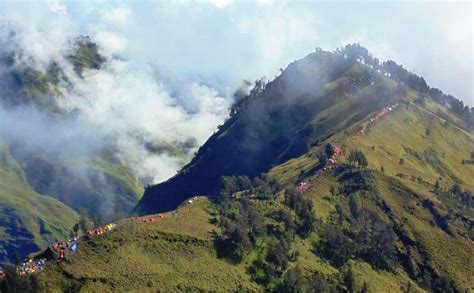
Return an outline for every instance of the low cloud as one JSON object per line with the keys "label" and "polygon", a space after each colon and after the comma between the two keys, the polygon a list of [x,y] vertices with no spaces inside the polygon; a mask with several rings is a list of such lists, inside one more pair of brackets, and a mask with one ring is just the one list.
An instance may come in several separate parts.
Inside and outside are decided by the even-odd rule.
{"label": "low cloud", "polygon": [[[316,46],[331,50],[348,42],[359,42],[382,59],[391,58],[409,68],[428,68],[431,74],[427,79],[447,92],[454,92],[472,103],[472,70],[463,59],[471,60],[473,56],[465,56],[472,48],[472,25],[471,38],[461,18],[441,28],[433,24],[422,12],[429,16],[429,5],[387,4],[374,4],[344,3],[346,10],[353,11],[353,19],[341,13],[340,4],[316,2],[293,2],[260,1],[256,4],[236,1],[201,1],[143,2],[138,5],[113,2],[60,2],[56,0],[47,3],[25,2],[0,2],[1,50],[17,52],[14,66],[29,66],[44,72],[53,61],[59,65],[68,80],[58,86],[63,95],[57,98],[58,106],[69,115],[59,120],[31,107],[0,109],[0,135],[12,141],[20,141],[33,152],[38,148],[66,157],[90,158],[103,149],[112,145],[120,159],[140,176],[144,182],[155,183],[165,180],[174,174],[227,117],[233,93],[243,79],[252,81],[265,75],[270,80],[287,64],[313,51]],[[90,35],[99,46],[100,52],[107,60],[100,70],[87,70],[79,77],[65,58],[71,51],[72,40],[79,35]],[[450,10],[450,17],[463,8],[459,5]],[[441,71],[430,68],[440,64],[447,70]],[[459,54],[451,52],[453,48],[462,48]],[[446,77],[446,71],[459,73]],[[387,18],[393,12],[400,16]],[[436,24],[444,18],[438,16]],[[412,10],[418,13],[406,13]]]}

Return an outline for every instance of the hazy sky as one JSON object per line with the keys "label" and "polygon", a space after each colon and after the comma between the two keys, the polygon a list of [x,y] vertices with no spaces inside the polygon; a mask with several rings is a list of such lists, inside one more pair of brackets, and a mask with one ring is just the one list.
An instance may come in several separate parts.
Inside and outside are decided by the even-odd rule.
{"label": "hazy sky", "polygon": [[224,96],[229,95],[245,79],[253,80],[264,75],[270,78],[277,74],[278,70],[294,60],[303,57],[318,47],[328,50],[357,41],[382,60],[392,59],[424,77],[428,83],[456,96],[473,106],[473,6],[471,2],[408,2],[352,1],[348,2],[294,1],[289,2],[264,0],[255,2],[224,0],[192,1],[175,0],[158,3],[149,1],[116,2],[112,1],[50,1],[38,2],[4,1],[0,3],[0,19],[6,23],[21,27],[34,55],[46,60],[60,48],[66,37],[79,33],[91,35],[102,47],[105,53],[121,56],[133,62],[134,66],[152,65],[160,77],[175,85],[183,81],[192,80],[211,86]]}

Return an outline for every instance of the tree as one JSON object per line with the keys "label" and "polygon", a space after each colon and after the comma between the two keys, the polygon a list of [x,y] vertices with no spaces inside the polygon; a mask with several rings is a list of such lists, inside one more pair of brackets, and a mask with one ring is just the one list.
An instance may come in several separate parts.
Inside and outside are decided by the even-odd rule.
{"label": "tree", "polygon": [[384,172],[384,166],[381,166],[380,170],[383,174]]}
{"label": "tree", "polygon": [[281,272],[285,271],[288,266],[289,260],[289,253],[290,247],[286,240],[281,238],[277,241],[273,241],[269,243],[268,248],[266,260],[274,265],[277,270]]}
{"label": "tree", "polygon": [[369,293],[369,287],[367,282],[365,280],[361,289],[361,293]]}
{"label": "tree", "polygon": [[357,150],[351,150],[348,157],[348,160],[351,165],[355,166],[357,162]]}
{"label": "tree", "polygon": [[311,201],[307,201],[305,205],[299,210],[297,212],[300,219],[300,222],[298,226],[298,234],[303,238],[304,238],[308,237],[311,232],[315,230],[316,217],[314,216],[313,209]]}
{"label": "tree", "polygon": [[434,190],[437,194],[440,190],[440,185],[439,180],[436,180],[434,187]]}
{"label": "tree", "polygon": [[251,189],[252,187],[252,183],[249,177],[244,175],[242,176],[238,176],[238,182],[239,188],[240,190],[244,190]]}
{"label": "tree", "polygon": [[360,168],[366,168],[368,166],[368,162],[364,154],[360,151],[359,152],[359,158],[358,163]]}
{"label": "tree", "polygon": [[236,192],[239,190],[238,178],[234,176],[221,176],[219,180],[219,184],[218,201],[221,201],[226,199],[230,197]]}
{"label": "tree", "polygon": [[404,165],[405,161],[404,158],[400,158],[399,163],[399,165]]}
{"label": "tree", "polygon": [[277,289],[276,292],[305,292],[306,290],[306,286],[307,286],[305,278],[300,267],[297,266],[297,267],[293,269],[289,269],[286,273],[281,284]]}
{"label": "tree", "polygon": [[266,230],[265,229],[265,224],[263,216],[251,205],[248,205],[247,210],[247,215],[250,232],[249,231],[250,236],[254,241],[257,236],[260,236],[264,234]]}
{"label": "tree", "polygon": [[0,292],[36,292],[39,290],[35,290],[36,280],[34,276],[28,277],[30,276],[21,276],[16,272],[16,267],[12,266],[7,266],[4,270],[5,275],[3,279],[0,279]]}
{"label": "tree", "polygon": [[365,260],[374,267],[387,270],[391,269],[396,260],[397,251],[396,248],[396,243],[397,237],[391,226],[382,221],[379,215],[369,210],[363,209],[357,223],[357,226],[359,230],[356,234],[354,241],[358,251],[357,256]]}
{"label": "tree", "polygon": [[351,150],[349,154],[348,160],[351,165],[361,168],[365,168],[368,166],[368,162],[366,157],[361,150]]}
{"label": "tree", "polygon": [[358,203],[354,195],[352,195],[349,200],[349,205],[350,211],[353,217],[356,219],[359,217],[360,212],[360,208]]}
{"label": "tree", "polygon": [[314,230],[315,226],[316,218],[314,215],[313,205],[311,201],[303,196],[303,195],[298,193],[293,189],[287,189],[285,192],[285,204],[290,208],[294,210],[298,216],[299,220],[298,225],[297,232],[301,237],[306,238]]}
{"label": "tree", "polygon": [[76,223],[73,227],[73,231],[74,235],[78,235],[78,230],[79,232],[80,227],[79,223]]}
{"label": "tree", "polygon": [[353,293],[355,292],[356,286],[356,281],[352,269],[348,269],[350,270],[344,275],[344,282],[348,292]]}
{"label": "tree", "polygon": [[294,209],[298,200],[299,195],[295,190],[291,188],[287,188],[286,190],[285,188],[285,204],[290,208]]}
{"label": "tree", "polygon": [[462,188],[460,184],[456,183],[454,184],[453,185],[450,190],[450,193],[455,196],[460,195],[462,192]]}
{"label": "tree", "polygon": [[91,225],[90,221],[87,215],[87,211],[85,209],[81,209],[79,212],[79,220],[78,224],[81,230],[85,233],[92,228]]}
{"label": "tree", "polygon": [[324,166],[327,163],[328,157],[325,152],[320,152],[317,156],[318,160],[320,164],[320,165]]}
{"label": "tree", "polygon": [[427,137],[431,135],[432,132],[430,128],[426,128],[425,131],[425,136],[427,136]]}
{"label": "tree", "polygon": [[474,151],[471,151],[471,152],[470,156],[472,161],[474,161]]}
{"label": "tree", "polygon": [[294,233],[295,229],[296,229],[296,225],[292,215],[289,213],[284,209],[280,209],[276,214],[275,212],[275,220],[279,221],[284,223],[285,231],[286,232],[290,233]]}
{"label": "tree", "polygon": [[342,230],[338,227],[331,225],[326,225],[323,229],[321,235],[321,240],[317,243],[315,248],[318,254],[323,257],[327,259],[336,266],[339,267],[345,264],[348,260],[352,258],[354,253],[354,246],[352,240],[344,234]]}
{"label": "tree", "polygon": [[334,153],[334,149],[333,145],[328,143],[328,144],[325,145],[325,153],[327,157],[331,157]]}
{"label": "tree", "polygon": [[229,219],[224,219],[223,230],[223,234],[216,238],[216,244],[217,252],[219,256],[224,257],[234,262],[239,263],[243,258],[248,249],[252,248],[252,244],[248,235],[247,229],[247,225],[241,217],[239,217],[232,221]]}

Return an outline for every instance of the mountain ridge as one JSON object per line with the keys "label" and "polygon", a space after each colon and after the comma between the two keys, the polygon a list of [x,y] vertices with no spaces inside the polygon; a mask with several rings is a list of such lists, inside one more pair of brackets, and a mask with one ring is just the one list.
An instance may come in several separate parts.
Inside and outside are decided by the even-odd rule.
{"label": "mountain ridge", "polygon": [[[317,52],[301,64],[293,63],[282,79],[266,85],[259,80],[250,95],[235,104],[231,116],[201,148],[191,162],[169,181],[147,189],[135,212],[145,216],[120,220],[110,234],[86,236],[80,240],[78,253],[67,253],[65,262],[50,261],[37,275],[36,286],[55,290],[184,291],[241,290],[275,292],[311,291],[322,292],[462,292],[474,289],[471,275],[474,233],[473,165],[468,163],[473,155],[474,139],[463,107],[448,107],[441,99],[450,102],[450,97],[429,98],[430,88],[419,77],[404,78],[407,73],[390,64],[393,72],[400,71],[401,79],[359,59],[346,56],[354,48],[349,46],[349,51]],[[334,157],[334,145],[343,152]],[[303,184],[309,188],[297,189]]]}
{"label": "mountain ridge", "polygon": [[[205,150],[208,145],[217,144],[231,128],[243,125],[233,133],[240,131],[245,138],[253,140],[248,142],[242,142],[235,138],[235,142],[243,146],[259,146],[259,135],[270,136],[265,133],[257,133],[261,123],[265,123],[261,115],[272,115],[272,111],[280,116],[266,118],[271,121],[282,119],[288,120],[287,124],[299,128],[289,132],[279,129],[267,130],[279,133],[274,139],[282,141],[269,142],[269,148],[288,148],[288,154],[276,154],[286,160],[309,149],[303,139],[297,139],[295,131],[301,134],[312,129],[302,129],[303,125],[295,126],[299,118],[303,124],[307,123],[310,116],[331,106],[337,104],[337,100],[345,97],[338,95],[342,92],[351,90],[350,68],[355,66],[354,71],[361,70],[361,78],[358,82],[357,86],[367,87],[375,76],[384,81],[379,84],[388,95],[402,95],[403,88],[389,89],[391,80],[359,63],[354,59],[344,58],[342,53],[335,54],[319,50],[298,61],[291,64],[274,80],[266,85],[262,81],[258,81],[255,87],[248,96],[234,105],[231,116],[196,154],[195,158],[177,175],[165,182],[154,187],[148,187],[144,196],[138,204],[134,211],[140,213],[141,206],[145,210],[154,206],[159,209],[152,212],[169,210],[178,205],[184,198],[175,201],[168,199],[154,205],[151,205],[153,194],[160,194],[159,188],[165,189],[160,196],[169,198],[176,194],[181,194],[173,187],[169,187],[180,174],[184,177],[195,166],[197,161],[206,156]],[[262,150],[250,149],[246,152],[235,148],[230,150],[231,160],[235,160],[232,171],[214,171],[215,168],[226,169],[222,162],[215,162],[219,167],[214,166],[210,168],[220,176],[229,175],[246,175],[254,177],[266,172],[273,162],[275,154]],[[217,186],[217,175],[212,178],[191,179],[187,181],[196,185],[186,192],[191,192],[190,196],[207,193],[214,193]],[[390,104],[394,98],[393,96],[383,96],[379,100],[367,95],[359,98],[371,100],[365,103],[370,109],[358,108],[364,110],[366,114],[357,112],[360,119],[384,105]],[[346,83],[332,89],[330,82],[334,82],[333,76],[342,75]],[[202,189],[196,189],[200,185],[192,182],[204,180],[209,187]],[[244,161],[250,161],[253,167],[243,167]],[[261,164],[261,157],[269,156],[266,163]],[[238,114],[241,107],[247,107],[248,111],[240,111],[244,114]],[[209,176],[208,172],[198,172],[197,175]],[[278,126],[276,122],[275,127],[285,127],[285,121]],[[258,158],[251,158],[247,160],[247,156],[257,156]],[[188,185],[180,182],[174,185]],[[291,151],[295,151],[295,155],[291,155]],[[285,92],[292,92],[286,96]],[[252,106],[245,106],[246,102]]]}

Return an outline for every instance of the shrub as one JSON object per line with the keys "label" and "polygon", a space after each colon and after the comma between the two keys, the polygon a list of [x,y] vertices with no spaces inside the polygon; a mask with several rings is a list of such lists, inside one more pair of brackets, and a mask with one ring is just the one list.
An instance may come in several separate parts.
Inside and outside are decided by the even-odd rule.
{"label": "shrub", "polygon": [[349,154],[348,160],[351,165],[356,166],[360,168],[365,168],[368,166],[368,162],[365,155],[364,155],[362,151],[358,150],[351,150]]}
{"label": "shrub", "polygon": [[353,258],[354,252],[355,251],[353,243],[351,239],[344,234],[342,230],[335,226],[331,225],[327,225],[322,228],[321,234],[321,239],[316,245],[316,252],[321,256],[328,260],[334,265],[339,267],[345,264],[349,259]]}

